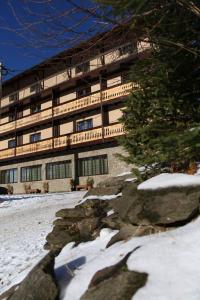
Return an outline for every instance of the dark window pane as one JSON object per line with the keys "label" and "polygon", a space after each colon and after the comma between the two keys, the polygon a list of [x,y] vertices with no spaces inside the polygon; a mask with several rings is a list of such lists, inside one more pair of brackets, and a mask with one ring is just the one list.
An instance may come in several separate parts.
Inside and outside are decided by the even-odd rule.
{"label": "dark window pane", "polygon": [[30,143],[36,142],[41,140],[41,133],[38,133],[30,135]]}
{"label": "dark window pane", "polygon": [[92,157],[79,159],[78,168],[79,172],[79,176],[87,176],[98,175],[107,174],[108,172],[108,164],[107,155],[100,155],[102,156],[98,156]]}
{"label": "dark window pane", "polygon": [[26,167],[22,167],[21,170],[21,182],[40,181],[42,177],[41,175],[42,167],[43,166],[39,165],[37,166]]}
{"label": "dark window pane", "polygon": [[50,163],[46,164],[46,179],[51,180],[51,179],[55,179],[70,178],[72,176],[71,165],[71,161],[62,161],[64,162],[60,162]]}
{"label": "dark window pane", "polygon": [[10,169],[6,170],[2,170],[0,173],[0,178],[1,184],[17,183],[16,182],[18,181],[17,170],[18,169]]}
{"label": "dark window pane", "polygon": [[76,127],[77,131],[82,131],[87,130],[93,128],[93,121],[92,119],[89,119],[85,120],[77,122]]}
{"label": "dark window pane", "polygon": [[16,146],[16,140],[14,139],[10,140],[8,142],[8,148],[15,148]]}

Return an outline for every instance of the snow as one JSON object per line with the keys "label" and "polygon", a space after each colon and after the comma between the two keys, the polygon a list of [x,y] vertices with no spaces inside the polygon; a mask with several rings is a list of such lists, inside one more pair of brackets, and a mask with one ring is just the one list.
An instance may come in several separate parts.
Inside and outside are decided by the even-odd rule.
{"label": "snow", "polygon": [[124,172],[117,175],[117,177],[119,177],[127,175],[131,175],[133,173],[129,171],[128,172]]}
{"label": "snow", "polygon": [[[100,236],[93,241],[82,243],[75,247],[73,242],[66,245],[56,259],[55,266],[55,272],[61,288],[61,300],[78,300],[85,292],[92,278],[97,271],[120,261],[127,253],[139,246],[141,247],[132,253],[127,262],[128,269],[140,272],[144,272],[148,273],[147,284],[134,295],[134,300],[199,300],[200,290],[200,228],[200,217],[194,221],[178,229],[152,235],[141,237],[133,237],[129,240],[116,243],[106,249],[107,244],[111,238],[117,231],[105,228],[101,230]],[[1,266],[0,273],[0,293],[22,280],[33,267],[46,253],[43,249],[46,235],[51,231],[52,223],[55,218],[55,212],[62,208],[70,208],[76,206],[84,194],[84,192],[74,192],[72,193],[62,193],[42,195],[6,196],[0,197],[6,201],[0,204],[0,262]],[[163,185],[164,180],[158,182],[158,186]],[[167,174],[163,174],[166,178]]]}
{"label": "snow", "polygon": [[0,262],[0,293],[2,293],[10,287],[22,280],[32,268],[47,252],[43,248],[46,236],[51,230],[53,221],[55,218],[55,212],[62,208],[70,207],[74,207],[83,196],[85,192],[76,192],[72,193],[63,193],[40,195],[24,195],[0,196],[0,202],[6,200],[0,204]]}
{"label": "snow", "polygon": [[194,175],[190,175],[179,173],[172,173],[174,174],[168,173],[164,173],[159,175],[145,181],[138,186],[139,191],[140,190],[153,190],[171,187],[177,187],[196,186],[200,186],[200,176]]}
{"label": "snow", "polygon": [[[61,300],[65,300],[69,299],[78,300],[84,294],[92,278],[97,271],[105,267],[115,264],[120,260],[129,252],[139,246],[142,246],[130,256],[127,263],[129,270],[148,273],[148,277],[147,284],[134,295],[134,300],[195,300],[199,300],[200,290],[199,280],[200,280],[200,218],[181,228],[163,233],[141,237],[134,237],[126,242],[119,242],[106,249],[106,244],[116,232],[107,229],[103,229],[100,236],[94,241],[80,244],[76,247],[72,248],[73,244],[67,245],[56,259],[56,273],[59,279],[58,273],[62,273],[62,280],[65,273],[65,280],[59,281],[62,288]],[[67,271],[67,265],[73,269],[74,276],[72,278]]]}
{"label": "snow", "polygon": [[122,193],[117,193],[119,194],[107,195],[102,195],[104,196],[97,195],[93,195],[85,197],[81,202],[83,202],[87,200],[111,200],[116,198],[122,196]]}

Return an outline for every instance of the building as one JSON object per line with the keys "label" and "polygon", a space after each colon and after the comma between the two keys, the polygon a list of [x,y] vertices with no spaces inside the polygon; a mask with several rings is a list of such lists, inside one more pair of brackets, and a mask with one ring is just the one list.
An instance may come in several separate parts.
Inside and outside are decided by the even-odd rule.
{"label": "building", "polygon": [[138,43],[135,34],[125,27],[117,27],[111,31],[94,37],[89,40],[63,52],[4,82],[2,98],[0,104],[0,182],[2,186],[12,185],[15,193],[23,193],[29,183],[32,189],[39,189],[43,190],[45,182],[49,183],[49,192],[70,190],[70,178],[75,179],[77,184],[84,185],[88,177],[94,179],[95,184],[108,176],[112,176],[126,171],[130,168],[117,158],[116,154],[123,151],[117,142],[116,138],[124,133],[122,124],[118,121],[123,112],[124,100],[135,85],[128,81],[128,72],[131,64],[148,50],[148,42]]}

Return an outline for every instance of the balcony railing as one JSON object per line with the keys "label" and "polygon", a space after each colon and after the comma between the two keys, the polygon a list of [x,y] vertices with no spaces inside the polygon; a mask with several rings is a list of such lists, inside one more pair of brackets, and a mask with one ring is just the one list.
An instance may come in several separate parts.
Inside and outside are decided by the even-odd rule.
{"label": "balcony railing", "polygon": [[124,84],[107,90],[102,92],[98,92],[86,97],[69,102],[54,108],[54,116],[56,116],[64,114],[84,108],[96,104],[100,103],[101,101],[104,102],[115,99],[119,97],[125,96],[129,94],[132,89],[137,84],[130,83]]}
{"label": "balcony railing", "polygon": [[[42,80],[38,82],[37,83],[42,85],[44,90],[51,88],[61,83],[65,82],[71,78],[75,78],[81,74],[76,74],[75,70],[76,66],[73,66],[73,67],[60,72]],[[103,66],[101,62],[101,57],[104,56],[105,61],[106,65],[108,65],[119,60],[126,58],[132,54],[121,55],[118,47],[115,49],[110,50],[95,57],[92,57],[90,61],[89,59],[90,65],[90,70],[88,71],[91,71],[98,68]],[[18,90],[19,94],[19,101],[23,99],[32,95],[32,93],[30,90],[30,86],[28,86],[20,90]],[[147,42],[143,42],[142,47],[138,44],[139,49],[134,49],[133,53],[137,54],[137,53],[142,51],[143,47],[145,51],[146,47],[150,47],[148,40]],[[9,95],[4,97],[3,97],[1,101],[1,108],[10,104],[9,99]]]}
{"label": "balcony railing", "polygon": [[54,149],[65,147],[70,147],[70,145],[82,144],[99,140],[118,136],[124,134],[123,125],[119,123],[101,128],[97,128],[90,130],[59,137],[53,139],[53,138],[48,139],[30,144],[25,145],[10,149],[0,150],[0,159],[3,159],[11,157],[29,154],[33,154],[37,152]]}
{"label": "balcony railing", "polygon": [[[53,108],[53,115],[58,116],[74,111],[94,105],[103,102],[110,101],[114,99],[128,95],[132,89],[137,87],[137,84],[131,82],[126,84],[121,85],[108,89],[102,92],[98,92],[86,97],[82,98],[62,104],[57,107]],[[52,118],[52,108],[33,114],[9,123],[3,124],[0,127],[0,134],[9,131],[22,127],[33,124]]]}

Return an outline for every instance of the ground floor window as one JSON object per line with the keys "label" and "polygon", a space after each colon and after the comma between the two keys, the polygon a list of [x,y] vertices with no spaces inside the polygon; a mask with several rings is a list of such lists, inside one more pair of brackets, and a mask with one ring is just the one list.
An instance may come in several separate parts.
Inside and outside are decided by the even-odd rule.
{"label": "ground floor window", "polygon": [[37,165],[37,166],[26,167],[22,167],[21,170],[21,182],[39,181],[42,179],[42,167],[41,165]]}
{"label": "ground floor window", "polygon": [[107,174],[108,172],[108,162],[107,155],[100,155],[102,156],[98,156],[83,158],[79,159],[78,168],[79,166],[79,176],[89,176],[96,175]]}
{"label": "ground floor window", "polygon": [[13,168],[15,169],[2,170],[0,173],[0,180],[1,184],[17,183],[18,179],[18,175],[17,168]]}
{"label": "ground floor window", "polygon": [[46,178],[47,180],[56,179],[68,178],[72,177],[72,172],[71,161],[69,160],[70,161],[66,161],[50,163],[46,164]]}

